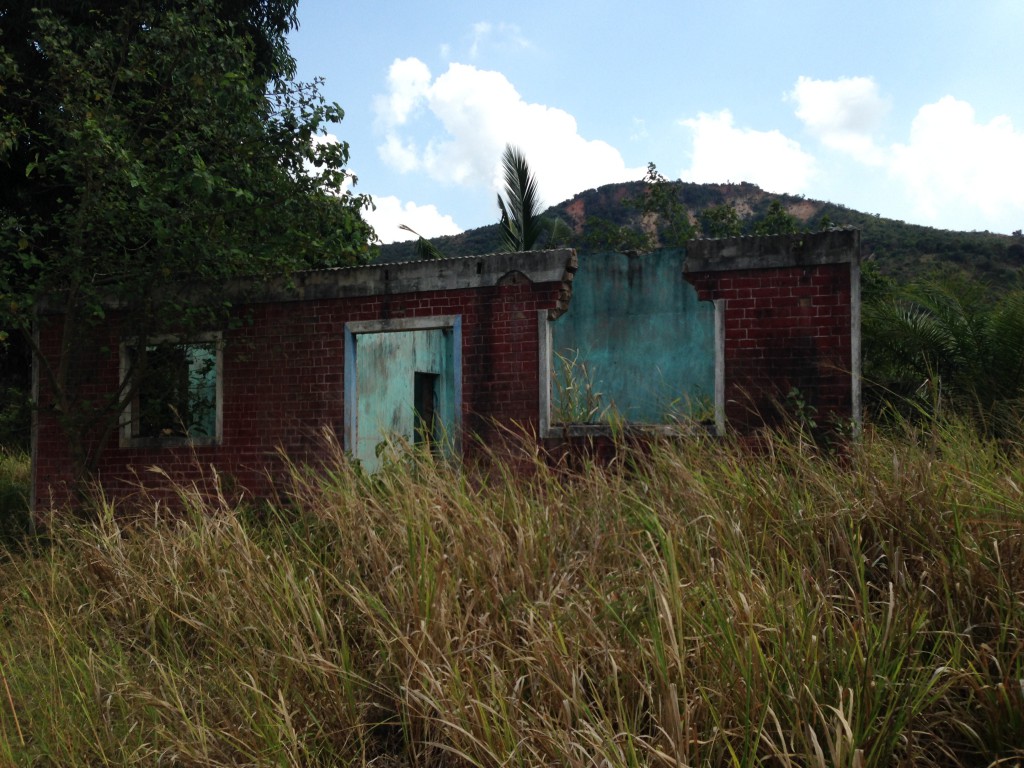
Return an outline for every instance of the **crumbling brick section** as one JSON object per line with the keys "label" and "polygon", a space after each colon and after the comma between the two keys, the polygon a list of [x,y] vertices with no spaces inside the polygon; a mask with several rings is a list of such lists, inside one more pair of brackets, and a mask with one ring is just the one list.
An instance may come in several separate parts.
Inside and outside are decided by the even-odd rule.
{"label": "crumbling brick section", "polygon": [[859,418],[859,232],[853,229],[771,237],[692,241],[687,248],[686,279],[696,287],[700,300],[721,302],[722,355],[725,414],[730,429],[747,432],[763,425],[773,425],[802,408],[811,408],[818,424]]}

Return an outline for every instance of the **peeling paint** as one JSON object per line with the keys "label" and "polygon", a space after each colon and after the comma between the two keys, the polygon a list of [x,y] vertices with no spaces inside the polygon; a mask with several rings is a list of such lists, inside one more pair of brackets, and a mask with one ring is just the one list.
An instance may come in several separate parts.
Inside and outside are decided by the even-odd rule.
{"label": "peeling paint", "polygon": [[[356,336],[356,410],[357,428],[354,454],[366,470],[373,471],[379,467],[381,446],[389,441],[413,445],[415,436],[414,380],[416,372],[436,374],[438,378],[436,413],[441,435],[451,435],[454,428],[454,400],[453,335],[450,329],[437,328],[428,330],[364,333]],[[451,453],[451,440],[443,437],[439,449],[444,453]]]}
{"label": "peeling paint", "polygon": [[[552,363],[552,417],[572,409],[566,401],[566,386],[589,386],[592,400],[599,395],[599,410],[593,420],[619,418],[632,423],[666,424],[687,416],[706,418],[712,414],[715,382],[714,304],[699,301],[695,289],[683,278],[684,251],[670,248],[642,255],[603,253],[583,256],[573,286],[573,297],[567,313],[552,325],[552,347],[556,356]],[[575,364],[568,376],[587,377],[587,381],[559,382],[558,376],[566,377],[567,361]]]}

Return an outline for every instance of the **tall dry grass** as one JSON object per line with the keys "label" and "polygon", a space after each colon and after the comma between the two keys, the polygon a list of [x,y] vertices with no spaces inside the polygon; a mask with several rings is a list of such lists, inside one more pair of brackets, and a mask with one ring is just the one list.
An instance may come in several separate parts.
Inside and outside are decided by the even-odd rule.
{"label": "tall dry grass", "polygon": [[485,479],[421,457],[394,458],[373,478],[362,475],[339,454],[317,471],[293,467],[288,496],[271,508],[234,508],[180,491],[186,514],[126,522],[108,505],[95,526],[54,520],[51,546],[1,565],[0,764],[69,766],[127,765],[632,766],[722,765],[839,766],[1015,764],[1024,757],[1024,468],[1019,447],[993,444],[954,424],[935,431],[886,436],[870,432],[839,459],[813,451],[799,438],[772,436],[756,454],[735,443],[693,438],[569,473],[534,460],[528,473],[501,464]]}
{"label": "tall dry grass", "polygon": [[19,449],[10,449],[0,443],[0,546],[9,548],[17,544],[29,533],[31,528],[28,510],[28,500],[31,470],[29,456]]}

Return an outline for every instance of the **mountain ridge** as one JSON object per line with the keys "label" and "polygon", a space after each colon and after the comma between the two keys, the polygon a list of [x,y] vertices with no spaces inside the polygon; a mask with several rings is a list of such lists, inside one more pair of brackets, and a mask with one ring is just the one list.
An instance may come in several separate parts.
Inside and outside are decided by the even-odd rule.
{"label": "mountain ridge", "polygon": [[[699,227],[701,214],[710,207],[730,205],[738,212],[743,234],[752,234],[757,223],[763,219],[774,202],[778,202],[803,231],[816,231],[825,226],[851,226],[861,230],[864,258],[875,263],[880,272],[903,281],[934,274],[962,274],[982,280],[999,289],[1024,282],[1024,240],[1019,229],[1012,236],[984,231],[965,232],[918,225],[852,209],[841,204],[807,198],[803,196],[768,192],[749,182],[698,183],[673,181],[676,197]],[[560,218],[573,232],[564,243],[584,252],[609,249],[595,246],[590,235],[598,221],[649,235],[659,246],[663,223],[658,214],[644,213],[638,203],[648,185],[642,181],[613,183],[585,190],[546,210],[545,215]],[[501,250],[501,242],[497,223],[430,240],[444,256],[469,256]],[[381,246],[379,261],[401,261],[418,259],[415,240]]]}

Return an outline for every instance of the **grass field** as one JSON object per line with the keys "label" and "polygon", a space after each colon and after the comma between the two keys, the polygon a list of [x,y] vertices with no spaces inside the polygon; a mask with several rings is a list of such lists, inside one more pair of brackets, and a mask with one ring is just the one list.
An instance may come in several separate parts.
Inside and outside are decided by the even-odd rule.
{"label": "grass field", "polygon": [[163,765],[591,766],[772,765],[782,766],[1017,765],[1024,761],[1024,463],[1021,447],[984,441],[954,423],[926,432],[875,433],[836,457],[816,451],[796,436],[775,436],[757,452],[712,438],[662,445],[570,474],[534,461],[529,471],[480,477],[425,460],[396,459],[372,479],[359,475],[338,455],[320,472],[294,469],[289,494],[273,507],[236,507],[181,492],[183,515],[152,511],[129,521],[107,506],[91,524],[54,518],[47,543],[0,561],[0,764],[44,766]]}
{"label": "grass field", "polygon": [[30,477],[30,465],[28,455],[20,451],[12,451],[0,446],[0,547],[11,544],[27,533],[29,520],[27,512]]}

